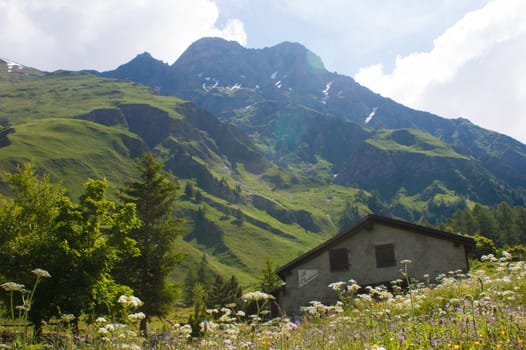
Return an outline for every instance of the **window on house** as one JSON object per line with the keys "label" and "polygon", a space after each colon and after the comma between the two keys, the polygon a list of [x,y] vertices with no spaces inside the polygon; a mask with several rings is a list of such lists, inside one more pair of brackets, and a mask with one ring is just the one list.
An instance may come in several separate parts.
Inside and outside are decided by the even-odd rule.
{"label": "window on house", "polygon": [[377,268],[388,267],[396,266],[396,261],[394,251],[394,244],[384,244],[375,246],[376,263]]}
{"label": "window on house", "polygon": [[330,267],[330,271],[333,272],[344,271],[348,271],[349,269],[349,265],[347,249],[345,248],[340,248],[336,249],[333,249],[329,250]]}

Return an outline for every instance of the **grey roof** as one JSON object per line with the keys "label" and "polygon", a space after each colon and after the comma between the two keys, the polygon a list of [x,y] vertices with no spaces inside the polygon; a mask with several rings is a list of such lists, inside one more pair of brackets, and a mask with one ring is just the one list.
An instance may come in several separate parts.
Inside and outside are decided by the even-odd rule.
{"label": "grey roof", "polygon": [[343,239],[347,238],[359,232],[364,229],[372,229],[374,223],[377,223],[410,231],[415,233],[427,235],[435,238],[449,240],[461,244],[470,249],[475,246],[475,242],[472,238],[439,230],[433,228],[422,226],[399,220],[372,214],[369,214],[356,224],[350,228],[339,233],[333,237],[309,251],[277,269],[276,272],[282,279],[286,272],[303,262],[322,253],[322,252],[338,243]]}

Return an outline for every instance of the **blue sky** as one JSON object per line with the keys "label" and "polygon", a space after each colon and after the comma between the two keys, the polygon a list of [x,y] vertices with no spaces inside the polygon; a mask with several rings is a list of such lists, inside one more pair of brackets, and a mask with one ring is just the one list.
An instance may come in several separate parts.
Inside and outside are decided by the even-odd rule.
{"label": "blue sky", "polygon": [[239,42],[246,47],[260,48],[286,41],[300,42],[321,57],[327,69],[351,76],[374,91],[411,107],[432,112],[447,117],[464,117],[481,126],[507,134],[526,143],[526,17],[526,0],[211,0],[93,0],[82,2],[67,0],[0,0],[0,56],[22,64],[45,70],[66,69],[112,69],[145,51],[170,64],[194,41],[205,36],[218,36]]}

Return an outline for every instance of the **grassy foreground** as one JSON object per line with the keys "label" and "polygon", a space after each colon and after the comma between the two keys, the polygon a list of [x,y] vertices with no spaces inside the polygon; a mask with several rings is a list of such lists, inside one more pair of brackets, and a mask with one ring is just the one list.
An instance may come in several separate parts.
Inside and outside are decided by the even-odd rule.
{"label": "grassy foreground", "polygon": [[[366,293],[355,293],[362,288],[353,281],[333,283],[330,287],[340,292],[341,300],[335,305],[327,306],[314,301],[304,309],[303,317],[292,319],[285,316],[269,320],[265,318],[264,306],[270,296],[259,292],[247,293],[243,299],[257,304],[256,313],[252,315],[245,314],[242,307],[233,305],[217,310],[207,310],[208,320],[201,323],[201,338],[191,338],[191,326],[167,321],[156,325],[155,335],[146,340],[137,333],[137,323],[141,315],[130,308],[126,322],[116,323],[100,318],[93,324],[84,329],[79,339],[74,339],[70,332],[69,321],[65,316],[60,330],[52,334],[61,335],[50,342],[53,348],[76,349],[256,349],[521,349],[526,348],[526,266],[523,261],[513,262],[505,251],[503,257],[484,256],[470,274],[454,272],[441,276],[435,281],[416,282],[410,279],[412,262],[404,261],[405,270],[401,272],[401,280],[393,281],[390,287],[365,288]],[[404,290],[400,287],[405,280],[409,287]],[[44,347],[41,343],[30,348]],[[3,345],[9,348],[13,343]]]}

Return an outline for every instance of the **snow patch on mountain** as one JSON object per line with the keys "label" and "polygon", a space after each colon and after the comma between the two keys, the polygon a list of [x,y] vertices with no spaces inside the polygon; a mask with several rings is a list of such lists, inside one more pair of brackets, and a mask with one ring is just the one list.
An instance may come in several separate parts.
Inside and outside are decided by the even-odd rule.
{"label": "snow patch on mountain", "polygon": [[204,80],[205,81],[202,85],[202,89],[206,92],[208,92],[213,89],[218,87],[219,85],[219,80],[215,79],[217,78],[209,77],[205,77]]}
{"label": "snow patch on mountain", "polygon": [[236,83],[232,86],[227,87],[228,90],[233,91],[239,90],[241,88],[241,84],[240,83]]}
{"label": "snow patch on mountain", "polygon": [[332,81],[331,81],[327,83],[325,88],[322,92],[324,96],[323,100],[322,101],[323,104],[327,104],[327,100],[329,96],[329,92],[332,85],[334,81],[333,79]]}
{"label": "snow patch on mountain", "polygon": [[332,81],[331,81],[327,83],[325,89],[321,92],[327,97],[328,97],[329,91],[331,87],[332,83],[333,85],[334,80]]}
{"label": "snow patch on mountain", "polygon": [[24,68],[24,66],[13,61],[7,59],[1,58],[0,59],[6,63],[7,67],[9,73],[14,72],[12,71],[16,68],[20,70]]}
{"label": "snow patch on mountain", "polygon": [[368,124],[372,119],[375,115],[378,108],[376,107],[374,107],[370,114],[369,114],[365,120],[365,124]]}

